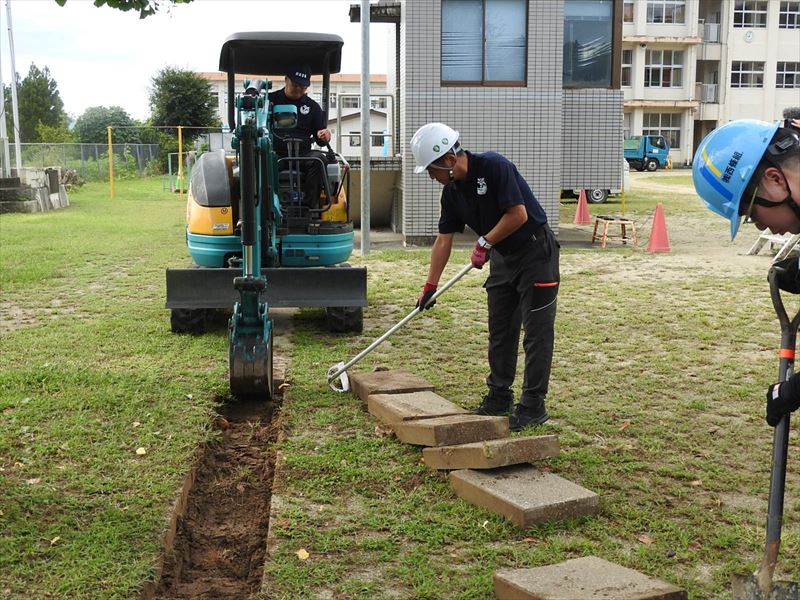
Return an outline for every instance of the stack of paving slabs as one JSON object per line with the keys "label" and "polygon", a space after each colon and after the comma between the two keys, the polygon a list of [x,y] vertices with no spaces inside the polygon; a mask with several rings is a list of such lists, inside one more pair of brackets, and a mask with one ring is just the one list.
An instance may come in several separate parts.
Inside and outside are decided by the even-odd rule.
{"label": "stack of paving slabs", "polygon": [[504,516],[520,527],[525,528],[541,522],[597,513],[600,500],[596,494],[557,475],[539,470],[529,463],[558,455],[559,445],[557,435],[509,438],[508,417],[481,416],[472,414],[435,393],[432,385],[423,379],[407,372],[392,370],[350,374],[351,388],[366,404],[369,412],[391,428],[400,441],[426,447],[423,451],[424,464],[433,469],[450,470],[450,481],[457,494],[465,500]]}

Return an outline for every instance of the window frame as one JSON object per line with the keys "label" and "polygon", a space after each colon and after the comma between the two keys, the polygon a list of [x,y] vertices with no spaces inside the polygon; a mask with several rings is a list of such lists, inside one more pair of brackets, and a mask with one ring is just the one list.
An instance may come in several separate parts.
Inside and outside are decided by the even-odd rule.
{"label": "window frame", "polygon": [[[764,89],[765,61],[732,61],[730,71],[731,75],[730,86],[733,89]],[[760,74],[760,85],[742,85],[744,76],[748,76],[747,79],[752,79],[758,76]],[[734,85],[734,77],[738,75],[738,84]],[[760,64],[760,70],[756,67]],[[738,70],[734,67],[739,66]]]}
{"label": "window frame", "polygon": [[[767,27],[768,13],[768,0],[735,0],[732,14],[733,24],[733,28],[745,29],[747,28],[762,29]],[[753,18],[753,23],[747,23],[745,17],[752,14]],[[737,25],[737,15],[741,16],[741,20]],[[764,18],[762,23],[759,17]],[[747,8],[751,6],[756,8]]]}
{"label": "window frame", "polygon": [[[647,24],[662,25],[686,25],[686,0],[647,0],[646,17]],[[661,8],[661,21],[653,20],[656,6]],[[681,15],[682,21],[675,21],[675,14],[678,7],[682,7]],[[672,20],[668,21],[666,17],[667,15],[667,7],[671,7],[672,11]]]}
{"label": "window frame", "polygon": [[779,7],[779,20],[778,29],[800,29],[800,0],[781,0]]}
{"label": "window frame", "polygon": [[[684,50],[662,49],[657,50],[647,50],[645,55],[644,82],[644,88],[652,88],[675,89],[684,87],[683,78],[684,70]],[[659,73],[658,80],[658,85],[651,85],[652,74],[656,69]],[[656,53],[661,54],[660,62],[656,63],[649,62]],[[665,73],[669,74],[670,85],[663,85]],[[679,85],[673,85],[674,76],[677,72],[679,79]],[[664,59],[666,52],[670,54],[670,63],[666,63]],[[680,55],[680,63],[676,65],[675,60],[676,55]]]}
{"label": "window frame", "polygon": [[355,96],[351,95],[347,95],[340,98],[341,109],[352,109],[356,110],[360,109],[360,97]]}
{"label": "window frame", "polygon": [[440,53],[439,78],[441,87],[527,87],[528,59],[530,37],[529,32],[530,9],[528,1],[524,1],[525,11],[525,45],[523,54],[524,58],[522,67],[523,71],[523,80],[484,80],[486,62],[486,40],[485,33],[486,7],[487,3],[493,0],[481,0],[482,12],[482,19],[481,68],[481,80],[444,80],[443,75],[444,67],[443,36],[444,20],[441,16],[446,0],[440,0],[440,16],[439,49]]}
{"label": "window frame", "polygon": [[[681,149],[681,136],[683,124],[683,114],[679,112],[668,113],[648,112],[644,112],[643,117],[642,136],[660,136],[666,139],[670,146],[670,150],[676,150]],[[654,127],[650,119],[647,117],[658,116],[658,124]],[[664,117],[668,117],[670,123],[664,124]],[[678,125],[673,125],[673,121],[677,116]],[[673,132],[677,137],[673,137]],[[673,141],[677,142],[673,145]]]}
{"label": "window frame", "polygon": [[[621,51],[621,64],[620,83],[620,87],[624,88],[628,88],[632,87],[633,60],[634,48],[623,48]],[[625,53],[629,53],[630,58],[629,62],[625,62]],[[625,74],[627,68],[628,80],[626,85],[625,81]]]}
{"label": "window frame", "polygon": [[[635,23],[635,0],[623,0],[622,11],[622,23]],[[627,16],[631,16],[629,20],[626,19]],[[631,9],[628,12],[628,7]]]}
{"label": "window frame", "polygon": [[361,147],[361,131],[352,131],[348,133],[349,143],[349,147]]}
{"label": "window frame", "polygon": [[[778,61],[776,71],[776,89],[800,89],[800,61]],[[786,77],[789,76],[793,79],[792,85],[786,85]],[[787,68],[791,68],[793,70],[787,70]],[[783,64],[783,70],[781,67]],[[787,66],[792,65],[792,67]]]}
{"label": "window frame", "polygon": [[579,89],[621,89],[621,55],[623,32],[623,26],[621,14],[623,9],[623,0],[611,0],[612,11],[611,18],[611,42],[612,46],[611,53],[611,73],[610,84],[601,86],[593,85],[577,84],[573,83],[565,85],[562,74],[562,89],[574,90]]}

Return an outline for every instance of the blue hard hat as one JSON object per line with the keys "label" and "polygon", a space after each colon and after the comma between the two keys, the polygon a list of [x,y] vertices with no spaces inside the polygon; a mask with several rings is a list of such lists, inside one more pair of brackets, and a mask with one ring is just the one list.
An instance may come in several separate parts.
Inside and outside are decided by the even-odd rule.
{"label": "blue hard hat", "polygon": [[695,190],[709,209],[731,221],[731,239],[735,239],[741,220],[739,209],[743,194],[781,122],[769,123],[757,120],[744,119],[730,122],[714,130],[705,137],[699,146],[693,160],[692,171]]}

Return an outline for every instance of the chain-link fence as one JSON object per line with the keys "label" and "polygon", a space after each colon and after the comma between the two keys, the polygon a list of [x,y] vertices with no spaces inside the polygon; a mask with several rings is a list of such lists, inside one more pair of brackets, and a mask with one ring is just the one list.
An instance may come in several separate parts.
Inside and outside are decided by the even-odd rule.
{"label": "chain-link fence", "polygon": [[[109,172],[108,157],[108,146],[104,144],[70,143],[20,143],[21,163],[23,167],[44,167],[61,166],[63,171],[70,169],[75,170],[81,178],[88,180],[107,180]],[[113,144],[115,177],[140,176],[146,173],[150,162],[159,158],[159,144]],[[12,166],[16,164],[15,147],[10,145],[11,157],[10,162]]]}

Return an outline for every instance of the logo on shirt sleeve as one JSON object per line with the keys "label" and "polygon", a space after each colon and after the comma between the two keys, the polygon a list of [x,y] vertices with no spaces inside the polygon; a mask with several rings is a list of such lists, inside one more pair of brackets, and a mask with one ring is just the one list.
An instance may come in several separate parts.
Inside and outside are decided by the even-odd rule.
{"label": "logo on shirt sleeve", "polygon": [[310,113],[310,106],[308,105],[304,105],[300,106],[300,113],[304,115],[306,115]]}
{"label": "logo on shirt sleeve", "polygon": [[485,195],[487,192],[487,185],[484,178],[478,178],[477,181],[477,194],[480,195]]}

